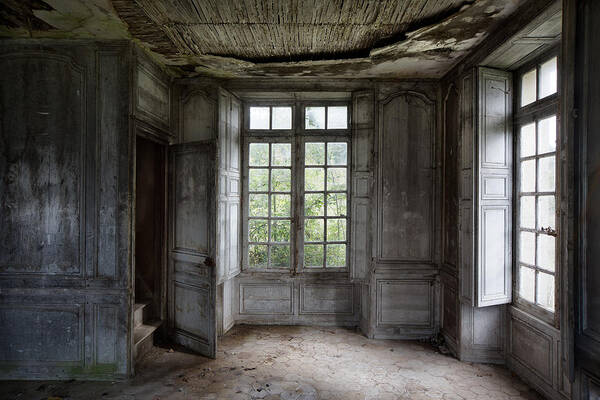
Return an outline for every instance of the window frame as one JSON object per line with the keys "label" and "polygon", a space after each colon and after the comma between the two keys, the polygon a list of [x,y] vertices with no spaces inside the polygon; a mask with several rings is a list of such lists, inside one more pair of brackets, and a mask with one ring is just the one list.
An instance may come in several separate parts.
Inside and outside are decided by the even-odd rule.
{"label": "window frame", "polygon": [[[300,222],[297,231],[298,240],[297,245],[297,252],[299,261],[297,265],[298,269],[297,272],[345,272],[349,271],[350,254],[350,231],[351,165],[351,136],[329,135],[325,136],[305,135],[298,138],[299,140],[299,171],[297,177],[297,183],[298,203],[297,215]],[[325,162],[323,166],[325,170],[325,185],[322,191],[312,191],[309,193],[323,193],[325,197],[324,209],[323,216],[305,216],[304,197],[306,193],[304,184],[305,156],[305,143],[321,142],[325,144],[326,149],[328,143],[339,142],[347,143],[347,163],[344,167],[346,170],[346,191],[331,191],[337,193],[346,192],[346,213],[345,217],[327,217],[327,211],[326,198],[328,193],[326,184],[327,178],[327,169],[330,168],[327,164],[327,150],[325,150]],[[330,243],[326,240],[327,224],[327,219],[346,218],[346,241],[332,241],[334,242],[346,245],[346,267],[326,267],[327,257],[326,248],[324,252],[324,267],[320,268],[314,267],[305,267],[303,262],[304,258],[304,237],[305,219],[324,219],[324,240],[321,242],[308,242],[308,244],[322,244],[326,247]],[[343,166],[330,166],[333,168],[338,168]]]}
{"label": "window frame", "polygon": [[[517,95],[514,101],[514,162],[513,197],[514,201],[513,246],[514,261],[513,266],[513,305],[518,308],[558,328],[559,318],[559,308],[560,300],[559,296],[560,258],[560,234],[559,230],[560,190],[559,174],[560,158],[560,132],[561,122],[559,98],[561,93],[560,80],[561,60],[559,48],[557,47],[537,56],[532,60],[515,71],[515,87]],[[555,207],[555,237],[554,300],[554,311],[549,310],[540,305],[531,302],[519,296],[520,242],[520,201],[521,197],[530,195],[535,197],[535,228],[527,231],[536,232],[535,241],[535,259],[537,265],[537,243],[538,231],[538,211],[537,198],[547,192],[539,192],[537,183],[534,192],[525,192],[526,194],[521,195],[521,158],[520,133],[521,127],[535,122],[536,132],[536,155],[524,157],[526,159],[536,160],[536,184],[538,180],[538,160],[553,153],[555,157],[555,185],[554,189]],[[537,154],[538,138],[538,122],[552,116],[556,116],[556,148],[554,152]],[[555,57],[557,58],[557,92],[539,100],[540,80],[540,65]],[[522,85],[521,76],[536,68],[536,101],[525,106],[521,106]],[[535,265],[532,269],[536,272],[535,278],[534,301],[537,300],[537,270],[548,272]]]}
{"label": "window frame", "polygon": [[[274,273],[278,274],[319,273],[349,274],[350,270],[351,222],[351,207],[352,137],[351,116],[352,108],[350,99],[346,100],[304,100],[300,101],[276,100],[267,101],[263,99],[257,100],[248,99],[244,103],[243,111],[244,115],[242,130],[242,194],[241,198],[242,216],[242,271],[263,274]],[[326,267],[326,249],[324,253],[324,263],[322,268],[310,267],[304,267],[304,256],[303,251],[304,237],[304,147],[305,142],[347,142],[346,187],[346,194],[347,198],[346,207],[346,265],[342,267]],[[254,217],[249,217],[249,149],[251,143],[276,143],[291,142],[291,186],[290,268],[250,267],[248,261],[249,239],[248,234],[249,220]],[[327,118],[325,122],[325,129],[305,129],[304,117],[306,107],[313,106],[347,106],[347,129],[327,129]],[[292,107],[292,130],[250,129],[250,107],[286,107]],[[324,209],[323,223],[327,223],[326,209]],[[272,111],[270,111],[269,127],[272,123]],[[327,159],[323,168],[327,168]]]}

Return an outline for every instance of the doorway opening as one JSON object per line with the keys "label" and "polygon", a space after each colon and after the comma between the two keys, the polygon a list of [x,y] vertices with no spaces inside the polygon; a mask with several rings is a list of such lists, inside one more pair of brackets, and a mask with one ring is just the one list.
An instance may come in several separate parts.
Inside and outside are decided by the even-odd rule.
{"label": "doorway opening", "polygon": [[166,250],[165,246],[166,240],[165,222],[166,218],[166,146],[150,139],[137,135],[136,139],[135,234],[134,329],[134,357],[139,357],[152,347],[154,339],[154,333],[162,324],[165,318],[165,311],[164,300],[165,296]]}

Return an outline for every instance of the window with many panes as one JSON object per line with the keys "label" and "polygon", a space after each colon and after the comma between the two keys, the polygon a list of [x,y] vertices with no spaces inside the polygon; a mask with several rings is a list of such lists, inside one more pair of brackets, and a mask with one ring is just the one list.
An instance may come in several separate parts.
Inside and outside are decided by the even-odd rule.
{"label": "window with many panes", "polygon": [[557,116],[558,106],[558,56],[547,56],[519,71],[520,94],[515,113],[517,138],[516,155],[516,198],[518,203],[515,208],[517,216],[516,247],[516,283],[515,287],[517,303],[541,315],[551,318],[556,306],[557,228],[556,217],[557,203],[556,188],[558,120]]}
{"label": "window with many panes", "polygon": [[349,192],[349,156],[350,138],[348,106],[344,104],[308,104],[296,103],[288,105],[250,106],[246,108],[245,150],[245,248],[244,269],[271,271],[284,270],[326,271],[345,270],[348,264]]}

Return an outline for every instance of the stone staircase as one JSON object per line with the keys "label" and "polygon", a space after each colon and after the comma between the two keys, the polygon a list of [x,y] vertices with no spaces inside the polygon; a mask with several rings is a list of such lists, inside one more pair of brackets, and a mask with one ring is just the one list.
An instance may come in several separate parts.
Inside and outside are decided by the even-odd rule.
{"label": "stone staircase", "polygon": [[152,318],[152,306],[151,301],[143,301],[134,305],[134,357],[138,358],[142,356],[152,348],[154,343],[154,332],[159,328],[162,323],[162,321]]}

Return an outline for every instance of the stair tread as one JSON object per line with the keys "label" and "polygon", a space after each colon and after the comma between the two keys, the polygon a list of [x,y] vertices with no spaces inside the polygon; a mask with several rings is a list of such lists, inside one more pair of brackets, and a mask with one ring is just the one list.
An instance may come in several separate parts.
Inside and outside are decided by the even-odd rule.
{"label": "stair tread", "polygon": [[149,321],[135,327],[134,332],[134,343],[136,344],[140,342],[146,338],[150,335],[162,324],[162,320],[152,320],[154,321]]}
{"label": "stair tread", "polygon": [[134,306],[134,311],[147,306],[151,304],[153,302],[150,300],[146,300],[148,301],[140,301],[139,303],[135,303]]}

